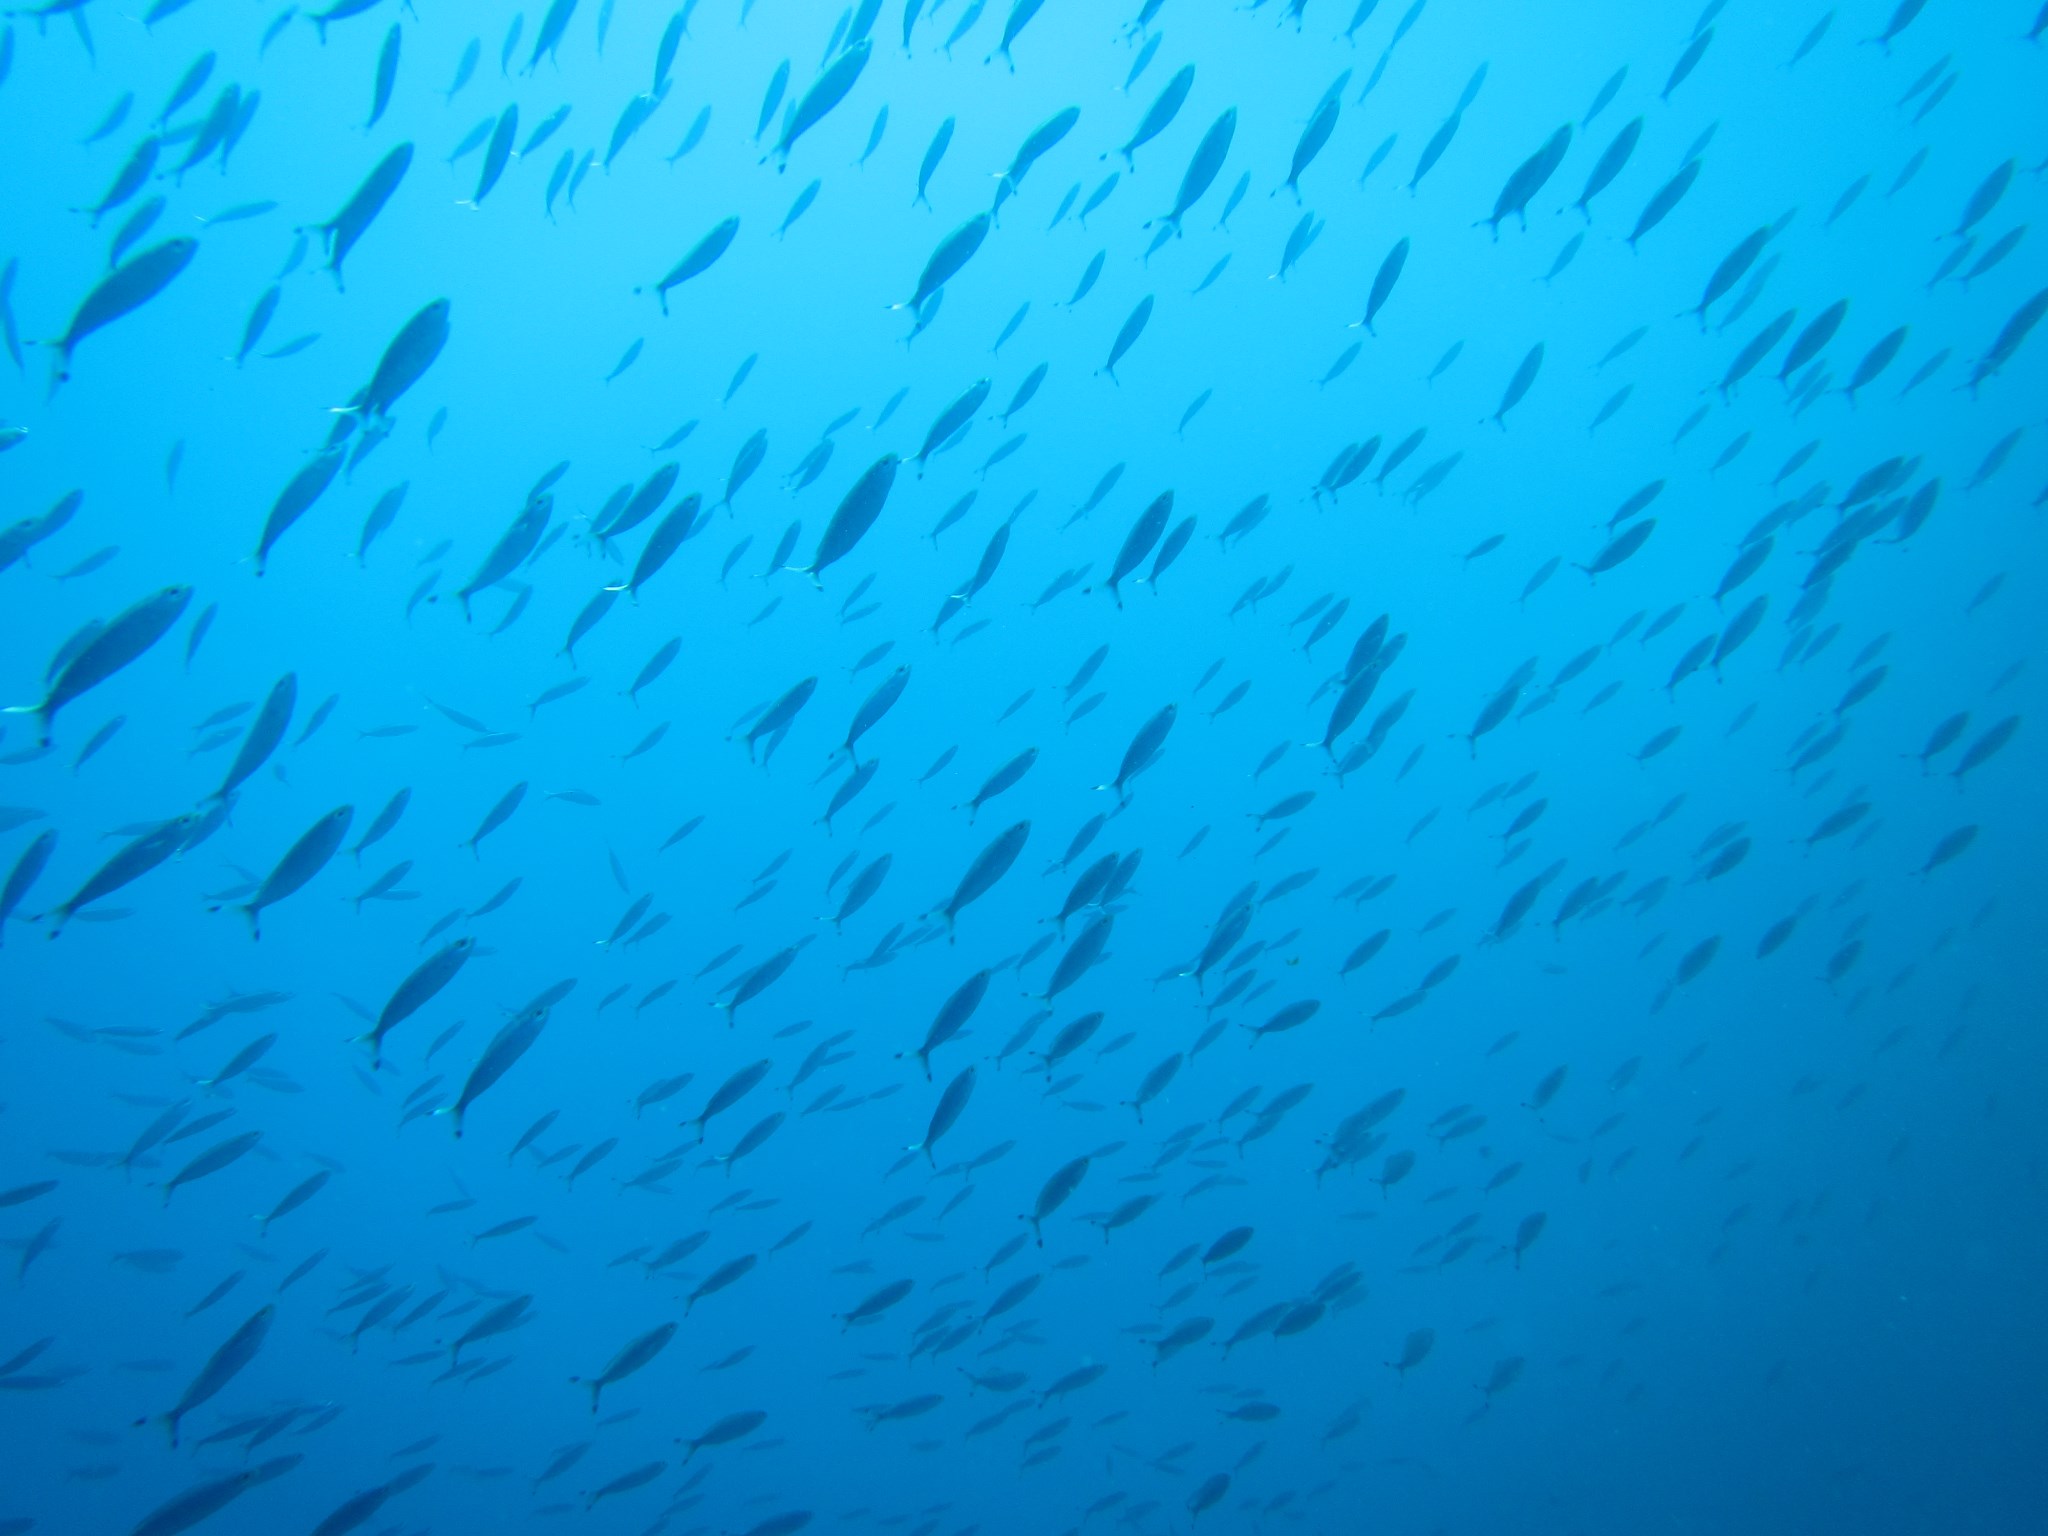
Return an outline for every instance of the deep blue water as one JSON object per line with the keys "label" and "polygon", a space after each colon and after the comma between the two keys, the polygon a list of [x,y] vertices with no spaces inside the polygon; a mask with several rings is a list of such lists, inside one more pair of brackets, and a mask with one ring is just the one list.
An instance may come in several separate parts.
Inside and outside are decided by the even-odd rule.
{"label": "deep blue water", "polygon": [[[0,1532],[1057,1531],[2021,1532],[2043,1524],[2043,857],[2038,646],[2047,403],[2042,24],[2025,0],[1692,5],[1325,1],[878,5],[351,2],[318,8],[98,1],[0,21],[0,252],[12,359],[0,359],[0,698],[24,705],[0,733],[0,1062]],[[401,144],[411,161],[333,278],[319,230]],[[851,800],[847,725],[900,667],[908,682],[855,744]],[[393,337],[437,300],[447,320],[407,370]],[[963,882],[1011,827],[1024,845],[974,900]],[[777,161],[793,111],[853,82]]]}

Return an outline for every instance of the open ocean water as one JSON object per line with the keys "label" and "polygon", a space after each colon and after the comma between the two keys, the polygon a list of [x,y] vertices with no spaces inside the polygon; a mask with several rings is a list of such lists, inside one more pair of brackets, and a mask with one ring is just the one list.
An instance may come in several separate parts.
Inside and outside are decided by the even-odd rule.
{"label": "open ocean water", "polygon": [[2018,1533],[2048,1529],[2042,749],[2048,315],[2048,11],[2031,0],[1573,0],[700,0],[47,0],[0,21],[0,1048],[0,1533],[602,1533]]}

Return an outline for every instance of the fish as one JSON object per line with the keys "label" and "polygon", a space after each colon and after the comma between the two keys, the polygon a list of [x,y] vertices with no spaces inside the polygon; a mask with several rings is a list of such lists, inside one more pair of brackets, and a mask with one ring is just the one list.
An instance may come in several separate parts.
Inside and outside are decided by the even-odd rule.
{"label": "fish", "polygon": [[991,215],[983,213],[968,219],[946,236],[933,251],[919,277],[911,298],[890,307],[899,310],[905,308],[919,310],[953,278],[981,248],[991,227]]}
{"label": "fish", "polygon": [[[470,1107],[516,1067],[541,1036],[554,1007],[575,983],[557,984],[519,1011],[485,1045],[454,1103],[433,1114],[449,1114],[457,1142],[463,1140],[463,1127]],[[456,1350],[469,1340],[466,1334]]]}
{"label": "fish", "polygon": [[215,1396],[244,1369],[260,1351],[276,1316],[275,1305],[267,1305],[258,1309],[217,1348],[188,1386],[178,1402],[163,1417],[172,1447],[178,1447],[180,1423],[185,1416]]}
{"label": "fish", "polygon": [[370,1032],[358,1038],[371,1044],[373,1069],[381,1064],[382,1043],[391,1030],[422,1008],[455,979],[474,952],[475,940],[465,937],[451,941],[419,964],[400,982],[375,1018]]}
{"label": "fish", "polygon": [[1674,175],[1660,187],[1645,206],[1626,241],[1632,251],[1646,235],[1664,221],[1691,189],[1700,174],[1702,162],[1694,157],[1686,161]]}
{"label": "fish", "polygon": [[1411,242],[1405,237],[1395,243],[1383,260],[1375,275],[1368,297],[1364,320],[1358,323],[1371,335],[1378,335],[1374,328],[1374,321],[1394,290],[1408,257]]}
{"label": "fish", "polygon": [[388,419],[391,408],[424,375],[443,350],[450,335],[450,301],[437,298],[414,314],[387,345],[369,382],[348,411],[365,424],[378,424]]}
{"label": "fish", "polygon": [[821,576],[824,570],[848,556],[879,520],[895,480],[900,460],[893,454],[884,454],[853,483],[835,510],[807,566],[791,569],[810,577],[814,586],[822,588]]}
{"label": "fish", "polygon": [[223,1509],[246,1492],[287,1474],[303,1461],[303,1455],[294,1453],[269,1459],[254,1466],[199,1482],[160,1504],[135,1526],[130,1536],[174,1536]]}
{"label": "fish", "polygon": [[1154,299],[1152,295],[1145,295],[1134,308],[1123,324],[1112,344],[1107,360],[1099,372],[1107,375],[1113,382],[1117,382],[1115,371],[1116,365],[1130,350],[1143,333],[1153,313]]}
{"label": "fish", "polygon": [[98,901],[156,869],[186,846],[194,831],[196,818],[180,815],[141,832],[108,859],[72,896],[45,915],[51,922],[49,937],[54,939],[83,908]]}
{"label": "fish", "polygon": [[250,899],[239,907],[249,922],[252,939],[260,939],[260,912],[300,890],[322,871],[343,843],[353,819],[353,807],[345,805],[326,813],[287,849],[269,875],[262,880]]}
{"label": "fish", "polygon": [[635,1338],[620,1349],[600,1374],[590,1379],[592,1414],[598,1413],[603,1388],[612,1385],[642,1370],[665,1349],[676,1333],[678,1325],[672,1322],[662,1324]]}
{"label": "fish", "polygon": [[838,54],[805,92],[787,118],[781,135],[771,152],[777,160],[779,171],[786,170],[790,155],[798,139],[816,126],[850,95],[872,56],[872,40],[863,38]]}
{"label": "fish", "polygon": [[100,627],[60,668],[41,704],[9,707],[5,714],[31,716],[40,727],[42,743],[49,746],[55,717],[65,706],[105,682],[141,658],[175,626],[189,604],[193,592],[189,586],[172,585],[142,598]]}
{"label": "fish", "polygon": [[943,919],[949,933],[955,928],[959,914],[964,908],[988,893],[1010,870],[1029,838],[1031,827],[1030,821],[1020,821],[1007,828],[981,850],[969,864],[950,898],[933,913]]}
{"label": "fish", "polygon": [[733,1443],[750,1435],[766,1422],[768,1415],[760,1410],[746,1410],[725,1416],[715,1421],[697,1436],[680,1440],[687,1448],[684,1459],[686,1465],[697,1450],[706,1446],[719,1446]]}
{"label": "fish", "polygon": [[1172,206],[1160,220],[1177,237],[1181,232],[1181,224],[1185,215],[1213,183],[1227,156],[1235,134],[1237,118],[1236,108],[1227,109],[1213,122],[1200,141],[1184,175]]}
{"label": "fish", "polygon": [[1061,1165],[1045,1180],[1036,1198],[1032,1212],[1026,1218],[1031,1225],[1037,1246],[1043,1248],[1043,1222],[1057,1212],[1074,1193],[1085,1179],[1091,1165],[1090,1157],[1082,1156]]}
{"label": "fish", "polygon": [[1553,176],[1568,152],[1572,137],[1572,125],[1568,123],[1559,126],[1549,139],[1516,168],[1503,186],[1488,217],[1478,222],[1486,225],[1497,241],[1501,221],[1510,213],[1516,216],[1522,229],[1527,230],[1527,206]]}
{"label": "fish", "polygon": [[471,618],[471,599],[479,592],[505,581],[531,558],[545,534],[553,512],[553,498],[542,491],[524,505],[466,585],[456,593],[466,621]]}
{"label": "fish", "polygon": [[1178,114],[1192,88],[1196,72],[1194,64],[1188,64],[1177,71],[1147,109],[1130,139],[1116,151],[1124,157],[1127,168],[1135,170],[1135,150],[1162,134]]}
{"label": "fish", "polygon": [[140,308],[166,290],[187,268],[198,250],[198,241],[181,235],[149,247],[115,267],[82,300],[64,334],[51,344],[53,360],[50,395],[69,379],[75,349],[91,335]]}
{"label": "fish", "polygon": [[314,1536],[337,1536],[360,1527],[378,1514],[386,1503],[417,1486],[433,1473],[435,1466],[429,1463],[408,1468],[390,1480],[359,1492],[345,1500],[314,1528]]}
{"label": "fish", "polygon": [[307,232],[319,234],[328,259],[325,269],[333,275],[337,291],[344,291],[343,264],[403,182],[414,158],[414,145],[408,141],[399,143],[380,160],[332,219],[322,224],[307,227]]}
{"label": "fish", "polygon": [[1009,165],[998,177],[996,207],[1017,193],[1032,166],[1068,136],[1078,122],[1080,115],[1079,107],[1069,106],[1056,113],[1028,134],[1013,156]]}
{"label": "fish", "polygon": [[708,271],[727,251],[736,237],[740,222],[737,216],[729,216],[712,227],[654,286],[662,315],[668,316],[668,294],[670,290]]}

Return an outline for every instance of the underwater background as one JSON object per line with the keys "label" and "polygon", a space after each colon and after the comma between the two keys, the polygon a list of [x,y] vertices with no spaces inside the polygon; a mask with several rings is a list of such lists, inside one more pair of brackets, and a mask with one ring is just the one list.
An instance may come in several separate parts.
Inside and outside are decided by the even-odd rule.
{"label": "underwater background", "polygon": [[2048,189],[2048,14],[2029,0],[1516,4],[1501,0],[834,0],[49,1],[0,21],[0,805],[0,1532],[852,1531],[2023,1532],[2047,1509],[2041,750],[2048,280],[2031,225]]}

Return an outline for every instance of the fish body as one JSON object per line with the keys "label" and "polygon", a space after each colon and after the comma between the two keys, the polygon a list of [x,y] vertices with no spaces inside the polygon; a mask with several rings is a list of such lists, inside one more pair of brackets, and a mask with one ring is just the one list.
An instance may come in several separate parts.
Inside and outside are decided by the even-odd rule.
{"label": "fish body", "polygon": [[530,499],[521,509],[467,584],[457,594],[466,620],[471,617],[470,600],[477,593],[503,582],[520,568],[534,552],[546,532],[553,509],[553,497],[544,492]]}
{"label": "fish body", "polygon": [[1141,565],[1165,531],[1174,503],[1173,491],[1168,490],[1148,504],[1130,530],[1118,552],[1106,585],[1118,607],[1122,606],[1119,584]]}
{"label": "fish body", "polygon": [[991,227],[991,215],[983,213],[970,218],[946,236],[934,250],[920,276],[915,290],[909,299],[893,307],[919,310],[954,276],[958,273],[982,246]]}
{"label": "fish body", "polygon": [[1127,318],[1113,342],[1102,371],[1116,382],[1115,368],[1144,332],[1154,310],[1154,296],[1148,295],[1139,301]]}
{"label": "fish body", "polygon": [[1155,138],[1170,125],[1185,102],[1195,80],[1195,66],[1190,64],[1182,67],[1168,82],[1150,106],[1131,137],[1117,152],[1123,155],[1129,168],[1135,169],[1134,152]]}
{"label": "fish body", "polygon": [[251,898],[240,907],[250,924],[252,937],[260,938],[260,912],[300,890],[322,871],[344,841],[353,817],[353,806],[341,806],[321,817],[288,849]]}
{"label": "fish body", "polygon": [[276,1315],[276,1307],[267,1305],[258,1310],[219,1346],[187,1387],[179,1401],[165,1416],[172,1448],[178,1447],[181,1420],[216,1395],[255,1358],[260,1351]]}
{"label": "fish body", "polygon": [[1480,222],[1486,224],[1497,239],[1500,222],[1513,213],[1526,231],[1528,204],[1555,173],[1570,148],[1573,127],[1568,123],[1560,126],[1548,140],[1513,172],[1499,194],[1491,214]]}
{"label": "fish body", "polygon": [[817,125],[846,98],[864,71],[872,54],[872,40],[864,39],[838,54],[800,98],[787,120],[773,151],[779,162],[778,169],[785,169],[791,152],[799,138]]}
{"label": "fish body", "polygon": [[603,1389],[638,1372],[658,1356],[673,1338],[678,1325],[672,1321],[660,1325],[631,1341],[619,1351],[607,1365],[602,1373],[590,1381],[593,1415],[598,1411]]}
{"label": "fish body", "polygon": [[551,1004],[544,999],[528,1005],[504,1025],[488,1044],[467,1078],[455,1104],[450,1109],[454,1134],[458,1140],[463,1134],[465,1113],[484,1092],[501,1080],[537,1041],[548,1020]]}
{"label": "fish body", "polygon": [[1012,867],[1029,837],[1031,825],[1029,821],[1019,821],[1003,831],[973,859],[949,900],[938,911],[950,930],[965,907],[987,893]]}
{"label": "fish body", "polygon": [[378,1014],[369,1033],[362,1037],[372,1045],[372,1068],[381,1063],[382,1043],[391,1030],[415,1013],[454,980],[474,952],[475,940],[465,937],[450,942],[415,968],[396,988]]}
{"label": "fish body", "polygon": [[879,518],[886,504],[900,462],[895,454],[885,454],[868,468],[848,491],[836,509],[808,565],[798,569],[801,574],[810,575],[814,585],[822,585],[819,579],[823,571],[848,556]]}
{"label": "fish body", "polygon": [[32,715],[40,725],[44,745],[49,744],[55,717],[65,706],[117,674],[149,651],[180,620],[191,598],[190,586],[170,586],[142,599],[99,628],[96,633],[65,662],[40,705],[11,707],[6,713]]}
{"label": "fish body", "polygon": [[1184,174],[1173,205],[1163,217],[1163,222],[1178,234],[1185,215],[1213,183],[1227,157],[1235,132],[1237,113],[1234,107],[1225,110],[1204,134]]}
{"label": "fish body", "polygon": [[707,271],[729,248],[738,231],[740,221],[737,216],[731,216],[717,224],[696,243],[655,286],[662,314],[668,315],[668,294],[671,289]]}
{"label": "fish body", "polygon": [[352,409],[367,425],[386,417],[399,398],[425,374],[445,346],[450,334],[450,302],[439,298],[426,305],[407,321],[386,349],[360,399]]}
{"label": "fish body", "polygon": [[260,768],[268,762],[291,725],[291,714],[299,701],[299,676],[292,671],[272,684],[242,741],[242,746],[209,800],[223,801],[235,793]]}
{"label": "fish body", "polygon": [[397,145],[376,165],[332,219],[313,228],[320,234],[328,256],[327,269],[333,274],[337,289],[343,289],[343,263],[399,187],[412,163],[414,148],[410,141]]}
{"label": "fish body", "polygon": [[198,241],[181,235],[149,247],[115,268],[94,287],[81,302],[64,334],[52,344],[54,364],[50,391],[53,396],[58,386],[69,378],[73,355],[77,347],[89,336],[129,314],[159,295],[187,268],[198,250]]}

